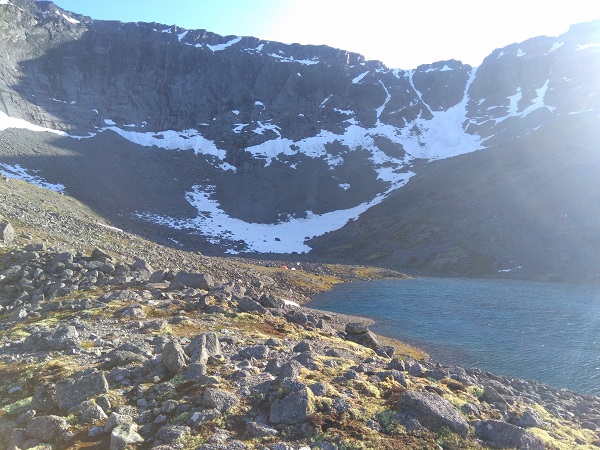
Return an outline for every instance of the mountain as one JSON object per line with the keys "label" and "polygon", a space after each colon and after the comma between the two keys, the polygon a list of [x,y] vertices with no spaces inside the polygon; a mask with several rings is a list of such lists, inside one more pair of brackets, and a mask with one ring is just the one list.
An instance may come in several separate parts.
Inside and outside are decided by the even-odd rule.
{"label": "mountain", "polygon": [[61,9],[49,1],[5,0],[0,6],[0,31],[5,38],[0,55],[0,171],[55,188],[85,203],[117,227],[133,231],[158,242],[209,253],[295,254],[297,258],[367,263],[420,273],[581,280],[597,280],[600,260],[597,132],[600,84],[600,23],[577,24],[560,37],[538,37],[494,51],[477,68],[452,60],[423,65],[413,70],[390,69],[378,61],[366,61],[361,55],[324,46],[287,45],[251,37],[226,36],[158,24],[97,21]]}

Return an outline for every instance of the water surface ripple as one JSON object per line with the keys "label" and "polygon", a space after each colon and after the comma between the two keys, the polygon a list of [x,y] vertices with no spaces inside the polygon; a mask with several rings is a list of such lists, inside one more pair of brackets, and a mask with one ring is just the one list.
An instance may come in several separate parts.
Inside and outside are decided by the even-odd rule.
{"label": "water surface ripple", "polygon": [[600,290],[598,286],[506,280],[497,280],[433,278],[340,284],[332,291],[319,294],[309,306],[313,308],[370,317],[378,321],[372,328],[375,332],[403,340],[423,348],[437,361],[467,367],[477,367],[491,372],[519,378],[532,379],[558,387],[564,387],[583,393],[600,395]]}

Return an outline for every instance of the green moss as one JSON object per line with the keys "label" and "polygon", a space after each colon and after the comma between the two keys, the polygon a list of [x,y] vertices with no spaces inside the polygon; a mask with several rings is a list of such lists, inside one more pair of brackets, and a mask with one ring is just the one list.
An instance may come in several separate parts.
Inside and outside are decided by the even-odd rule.
{"label": "green moss", "polygon": [[[16,401],[12,401],[8,400],[9,403],[0,408],[0,416],[4,416],[15,417],[29,409],[32,401],[32,397],[27,397]],[[6,399],[2,399],[2,403],[6,403]]]}

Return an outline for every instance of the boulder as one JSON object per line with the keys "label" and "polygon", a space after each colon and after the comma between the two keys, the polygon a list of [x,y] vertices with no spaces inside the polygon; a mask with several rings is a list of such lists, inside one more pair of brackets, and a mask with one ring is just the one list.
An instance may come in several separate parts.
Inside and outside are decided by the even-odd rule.
{"label": "boulder", "polygon": [[108,417],[103,409],[98,405],[91,401],[86,401],[82,403],[82,413],[80,417],[80,423],[91,423],[102,420],[106,420]]}
{"label": "boulder", "polygon": [[0,242],[2,242],[8,244],[13,242],[15,235],[14,229],[11,224],[7,221],[0,221]]}
{"label": "boulder", "polygon": [[368,348],[375,349],[379,347],[379,343],[374,333],[370,331],[365,332],[367,333],[357,334],[348,334],[347,332],[346,339],[356,343]]}
{"label": "boulder", "polygon": [[180,285],[191,288],[205,290],[209,290],[213,288],[215,284],[213,278],[208,274],[202,274],[180,271],[175,276],[171,284],[172,287],[176,287]]}
{"label": "boulder", "polygon": [[249,297],[246,296],[238,300],[238,307],[241,311],[251,313],[255,312],[262,315],[267,314],[268,310],[263,306],[259,303],[253,300]]}
{"label": "boulder", "polygon": [[167,444],[175,442],[181,439],[190,434],[191,430],[190,427],[181,425],[164,425],[158,430],[156,434],[156,438],[162,442]]}
{"label": "boulder", "polygon": [[145,441],[137,432],[137,425],[130,422],[122,423],[114,427],[111,433],[110,450],[123,450],[130,444],[135,444],[143,442]]}
{"label": "boulder", "polygon": [[32,399],[31,407],[39,414],[49,414],[57,411],[58,407],[56,399],[56,385],[53,383],[47,382],[43,382],[36,386]]}
{"label": "boulder", "polygon": [[514,418],[511,422],[515,425],[524,428],[536,427],[541,428],[544,426],[544,422],[540,416],[537,412],[531,409],[526,409],[521,415]]}
{"label": "boulder", "polygon": [[93,260],[112,260],[112,258],[109,254],[102,250],[98,248],[94,248],[94,249],[91,254],[90,258]]}
{"label": "boulder", "polygon": [[359,322],[350,322],[352,323],[347,323],[345,327],[345,332],[349,335],[359,335],[367,333],[369,331],[368,326],[367,324]]}
{"label": "boulder", "polygon": [[268,357],[270,352],[270,348],[265,345],[255,345],[257,346],[252,346],[244,348],[245,349],[240,350],[239,355],[243,358],[249,359],[254,358],[260,360],[264,359]]}
{"label": "boulder", "polygon": [[78,346],[79,344],[79,334],[74,326],[61,326],[54,330],[42,330],[28,336],[23,343],[23,348],[27,351],[59,351]]}
{"label": "boulder", "polygon": [[226,391],[214,388],[209,388],[205,390],[202,401],[203,406],[208,408],[216,409],[222,412],[226,411],[237,405],[239,402],[238,398],[234,395]]}
{"label": "boulder", "polygon": [[213,332],[206,332],[195,337],[185,348],[185,352],[190,358],[191,362],[197,362],[205,364],[210,356],[221,355],[221,346],[217,335]]}
{"label": "boulder", "polygon": [[271,294],[263,294],[259,299],[259,303],[263,306],[268,308],[281,309],[285,308],[286,304],[284,300],[275,296]]}
{"label": "boulder", "polygon": [[305,388],[299,390],[293,391],[283,397],[283,398],[273,401],[270,411],[270,422],[276,424],[283,424],[290,425],[299,423],[305,420],[312,412],[312,407],[308,390],[309,389]]}
{"label": "boulder", "polygon": [[56,384],[56,399],[58,407],[61,412],[66,413],[72,408],[84,401],[94,397],[108,392],[108,384],[106,379],[104,373],[94,369],[88,369],[74,375],[73,377],[61,381]]}
{"label": "boulder", "polygon": [[108,418],[108,419],[104,425],[103,431],[109,433],[116,427],[120,425],[126,424],[131,422],[131,418],[129,416],[112,412]]}
{"label": "boulder", "polygon": [[517,448],[521,450],[544,450],[545,447],[541,439],[529,432],[517,426],[504,422],[491,420],[479,421],[475,423],[475,433],[478,438],[482,440],[488,445],[499,448]]}
{"label": "boulder", "polygon": [[466,436],[469,428],[468,424],[460,413],[458,409],[445,399],[437,394],[429,392],[404,391],[399,397],[397,404],[399,411],[404,413],[418,420],[424,427],[435,430],[445,427],[458,434],[464,437]]}
{"label": "boulder", "polygon": [[25,433],[28,438],[36,439],[42,442],[50,443],[54,443],[62,433],[62,432],[68,428],[67,421],[62,417],[54,415],[44,416],[34,417],[28,421],[26,428]]}
{"label": "boulder", "polygon": [[174,374],[179,373],[186,365],[188,359],[183,349],[180,344],[176,342],[170,341],[164,347],[162,353],[162,362],[165,367],[169,373]]}
{"label": "boulder", "polygon": [[271,436],[276,436],[280,432],[272,427],[255,422],[248,422],[246,426],[246,430],[251,437],[259,438]]}
{"label": "boulder", "polygon": [[138,258],[136,258],[134,263],[131,266],[132,269],[136,270],[140,270],[150,273],[148,274],[152,274],[155,272],[151,265],[146,261],[142,259]]}

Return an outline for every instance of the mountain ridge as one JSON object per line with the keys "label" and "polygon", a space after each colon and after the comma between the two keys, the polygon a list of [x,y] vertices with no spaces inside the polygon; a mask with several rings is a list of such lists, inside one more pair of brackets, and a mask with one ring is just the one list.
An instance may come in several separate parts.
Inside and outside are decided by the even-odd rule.
{"label": "mountain ridge", "polygon": [[[69,143],[56,136],[53,143],[39,136],[27,138],[39,142],[38,151],[52,155],[66,146],[75,157],[67,172],[49,159],[33,157],[19,142],[27,132],[3,134],[20,153],[4,150],[6,174],[16,164],[33,169],[111,215],[120,226],[149,231],[159,238],[170,233],[172,242],[210,252],[304,253],[317,257],[334,257],[336,252],[308,243],[327,242],[324,233],[336,233],[343,242],[356,222],[364,221],[363,214],[400,193],[430,162],[487,148],[505,151],[540,127],[565,144],[574,139],[565,124],[576,115],[580,122],[597,121],[597,50],[598,24],[579,24],[557,38],[539,37],[493,51],[477,69],[453,60],[424,65],[409,71],[388,68],[378,61],[366,61],[359,55],[322,46],[288,45],[242,37],[223,37],[201,30],[183,30],[173,26],[91,21],[44,4],[48,13],[37,12],[34,2],[19,0],[32,11],[19,32],[12,30],[12,55],[33,52],[25,36],[38,36],[39,43],[49,48],[31,59],[3,58],[3,113],[83,137]],[[473,250],[491,261],[474,271],[451,257],[449,274],[497,276],[509,248],[497,249],[480,239]],[[131,181],[110,175],[110,164],[96,174],[85,164],[103,159],[101,153],[108,143],[135,166],[135,146],[140,146],[138,174],[130,172]],[[440,274],[433,264],[410,265],[411,257],[380,258],[376,263],[391,266],[402,260],[405,268]],[[431,248],[430,261],[447,251],[451,230],[434,236],[440,245]],[[383,234],[382,241],[398,248],[410,247],[410,236],[398,240]],[[150,187],[155,203],[149,205],[147,196],[129,186],[140,183]],[[102,199],[85,184],[90,181],[115,195]],[[139,179],[152,172],[155,183],[170,187],[162,189]],[[159,171],[166,165],[177,167],[167,180]],[[435,220],[441,220],[442,208],[431,212]],[[89,174],[87,178],[75,179],[78,172]],[[461,182],[447,178],[447,187]],[[531,269],[528,276],[546,276]],[[422,249],[411,249],[418,260]],[[109,212],[112,203],[119,212]]]}

